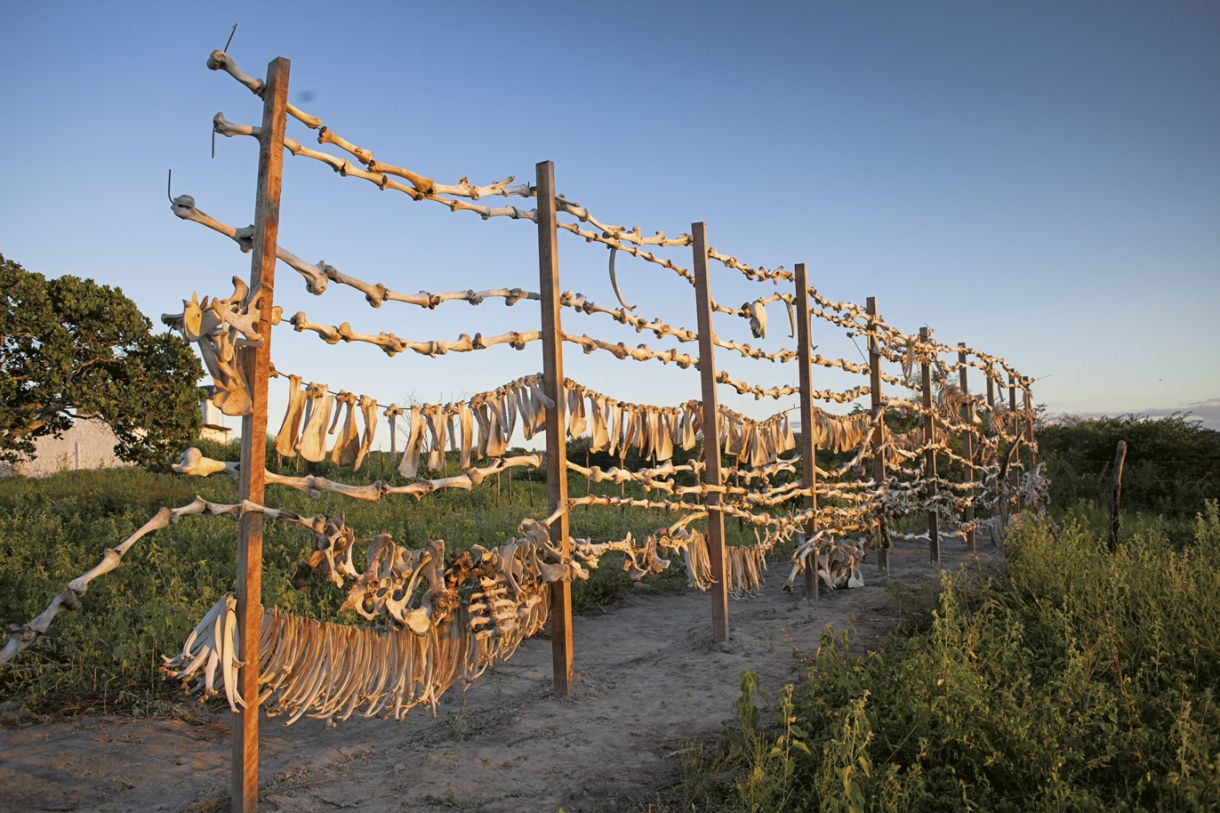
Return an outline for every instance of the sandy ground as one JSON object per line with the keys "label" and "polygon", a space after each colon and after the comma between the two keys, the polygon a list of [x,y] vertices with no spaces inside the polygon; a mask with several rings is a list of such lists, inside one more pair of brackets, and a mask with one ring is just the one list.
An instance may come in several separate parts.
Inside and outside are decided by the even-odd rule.
{"label": "sandy ground", "polygon": [[[262,722],[262,809],[274,811],[557,811],[638,810],[679,779],[681,750],[691,739],[717,736],[732,717],[742,671],[755,669],[766,693],[796,678],[825,625],[854,628],[857,644],[865,646],[894,627],[901,617],[901,592],[931,596],[939,578],[923,547],[894,549],[889,587],[871,564],[864,567],[866,587],[829,594],[813,605],[781,591],[784,574],[774,565],[762,596],[730,602],[731,641],[722,647],[711,644],[709,597],[703,594],[634,597],[607,613],[577,617],[574,626],[577,691],[569,702],[551,698],[551,654],[548,640],[526,641],[512,661],[444,699],[435,717],[420,710],[403,722],[359,719],[328,730],[320,721],[303,720],[290,728],[273,719]],[[0,810],[227,810],[229,774],[228,712],[216,712],[196,721],[84,717],[0,731]],[[956,543],[946,544],[942,567],[956,568],[970,560]],[[979,561],[994,565],[999,553],[984,550]]]}

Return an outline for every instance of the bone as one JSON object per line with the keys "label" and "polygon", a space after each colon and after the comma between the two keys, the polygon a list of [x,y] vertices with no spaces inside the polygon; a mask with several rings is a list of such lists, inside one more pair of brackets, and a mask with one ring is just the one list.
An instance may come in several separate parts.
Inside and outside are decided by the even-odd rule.
{"label": "bone", "polygon": [[302,458],[311,462],[320,462],[325,458],[326,448],[327,426],[334,406],[335,398],[329,394],[327,384],[310,384],[307,392],[309,416],[296,447]]}

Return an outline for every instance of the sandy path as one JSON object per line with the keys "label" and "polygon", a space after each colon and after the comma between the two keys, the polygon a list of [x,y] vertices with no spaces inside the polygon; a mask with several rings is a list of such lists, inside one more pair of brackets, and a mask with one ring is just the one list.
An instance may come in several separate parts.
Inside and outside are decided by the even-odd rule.
{"label": "sandy path", "polygon": [[[304,720],[288,729],[276,720],[263,721],[262,738],[262,809],[289,811],[551,811],[563,806],[570,811],[622,810],[651,800],[680,774],[678,750],[691,738],[715,735],[731,717],[742,671],[755,669],[766,692],[795,677],[800,669],[800,653],[812,652],[824,625],[855,628],[857,641],[864,644],[894,627],[900,615],[899,601],[870,565],[865,567],[866,587],[833,593],[812,606],[780,591],[785,574],[774,568],[762,596],[730,603],[732,641],[722,648],[711,645],[709,598],[705,595],[633,596],[628,603],[605,614],[578,617],[574,626],[578,691],[569,703],[550,699],[550,648],[548,640],[525,641],[513,661],[482,677],[465,695],[455,690],[441,704],[437,718],[417,711],[405,721],[353,720],[328,731],[319,721]],[[228,714],[221,712],[202,725],[175,720],[86,717],[0,732],[0,810],[227,810],[228,780]],[[938,580],[923,548],[907,547],[892,554],[893,588],[928,595]],[[944,566],[954,568],[968,559],[953,543],[945,545]],[[999,554],[988,552],[980,560],[993,563]]]}

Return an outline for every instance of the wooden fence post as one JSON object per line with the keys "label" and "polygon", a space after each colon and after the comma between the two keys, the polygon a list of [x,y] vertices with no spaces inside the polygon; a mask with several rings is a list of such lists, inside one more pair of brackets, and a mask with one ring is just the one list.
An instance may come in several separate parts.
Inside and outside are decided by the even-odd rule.
{"label": "wooden fence post", "polygon": [[[807,540],[816,532],[817,523],[812,514],[817,508],[816,487],[816,453],[814,409],[812,400],[810,355],[811,351],[809,301],[806,267],[805,263],[796,263],[795,268],[795,287],[800,396],[801,443],[800,450],[802,463],[803,485],[810,493],[805,499],[805,508],[812,513],[809,521],[805,523],[804,533]],[[817,576],[816,557],[812,557],[805,568],[805,596],[807,600],[817,599],[819,587]]]}
{"label": "wooden fence post", "polygon": [[[541,326],[543,353],[543,391],[553,403],[546,411],[545,434],[547,474],[548,514],[566,508],[550,528],[551,539],[560,549],[565,563],[570,557],[569,518],[566,509],[568,494],[565,428],[565,408],[561,321],[554,171],[553,162],[546,161],[536,164],[536,185],[541,307]],[[573,681],[571,582],[566,578],[551,584],[551,634],[555,693],[562,698],[570,695]]]}
{"label": "wooden fence post", "polygon": [[931,447],[935,442],[935,423],[932,410],[931,353],[936,352],[930,340],[930,329],[923,326],[920,330],[920,338],[928,357],[921,362],[922,382],[922,404],[924,408],[924,423],[923,442],[925,447],[924,460],[925,464],[924,477],[929,483],[929,499],[932,506],[927,513],[928,520],[930,560],[934,563],[940,563],[940,549],[938,527],[938,518],[934,502],[939,490],[936,483],[937,471],[937,457],[935,449]]}
{"label": "wooden fence post", "polygon": [[[707,244],[705,223],[692,223],[693,254],[699,347],[698,367],[702,385],[702,422],[703,444],[706,471],[705,484],[715,489],[721,487],[719,420],[711,306],[707,262]],[[720,507],[723,496],[716,489],[706,494],[705,504],[708,516],[708,530],[707,539],[713,582],[711,587],[713,635],[715,643],[728,640],[728,600],[725,561],[726,556],[723,512]]]}
{"label": "wooden fence post", "polygon": [[[886,468],[884,451],[882,447],[884,440],[884,416],[880,420],[876,419],[882,409],[879,342],[877,336],[878,326],[876,297],[869,296],[866,301],[866,312],[869,318],[868,359],[869,357],[871,415],[877,422],[873,436],[873,476],[877,488],[882,489],[886,481]],[[889,573],[889,538],[883,511],[877,522],[877,559],[879,568],[885,573]]]}
{"label": "wooden fence post", "polygon": [[[1019,447],[1021,431],[1019,423],[1016,417],[1016,378],[1010,371],[1008,388],[1009,400],[1009,408],[1013,418],[1013,428],[1014,434],[1012,443],[1014,447]],[[1011,463],[1016,463],[1009,473],[1010,482],[1013,493],[1017,498],[1017,505],[1020,506],[1020,482],[1021,472],[1019,448],[1016,454],[1010,456]]]}
{"label": "wooden fence post", "polygon": [[1120,514],[1121,490],[1124,466],[1127,449],[1126,440],[1120,440],[1117,445],[1114,465],[1112,471],[1112,478],[1109,503],[1110,517],[1109,550],[1113,551],[1117,549],[1120,526]]}
{"label": "wooden fence post", "polygon": [[986,388],[986,399],[989,416],[989,431],[994,444],[994,452],[997,469],[995,486],[996,496],[996,511],[1000,519],[1000,527],[997,531],[1001,533],[1003,528],[1007,523],[1006,514],[1003,499],[1003,492],[1001,452],[999,430],[995,414],[996,395],[995,390],[995,380],[992,367],[988,363],[988,369],[985,374]]}
{"label": "wooden fence post", "polygon": [[[964,343],[958,343],[959,385],[964,398],[961,413],[961,420],[968,428],[963,434],[963,456],[967,462],[963,467],[963,476],[965,481],[973,484],[975,478],[974,459],[974,446],[972,429],[974,425],[974,413],[973,402],[969,400],[967,355]],[[973,486],[968,493],[968,501],[965,511],[967,529],[965,539],[967,552],[976,552],[975,509],[975,490]]]}
{"label": "wooden fence post", "polygon": [[1037,463],[1037,452],[1035,442],[1035,433],[1036,411],[1033,401],[1029,377],[1023,377],[1023,398],[1028,421],[1027,426],[1027,441],[1029,449],[1030,465],[1030,474],[1035,471]]}
{"label": "wooden fence post", "polygon": [[[258,318],[259,344],[244,348],[244,362],[252,398],[251,412],[243,417],[239,485],[240,499],[262,504],[264,499],[270,347],[285,125],[290,61],[280,56],[268,64],[261,129],[251,272],[249,283],[251,292],[258,294]],[[243,664],[238,671],[238,691],[246,706],[234,719],[232,735],[231,796],[233,809],[242,813],[258,810],[259,719],[259,641],[262,624],[261,586],[263,514],[249,511],[239,519],[236,564],[236,583],[238,658]]]}

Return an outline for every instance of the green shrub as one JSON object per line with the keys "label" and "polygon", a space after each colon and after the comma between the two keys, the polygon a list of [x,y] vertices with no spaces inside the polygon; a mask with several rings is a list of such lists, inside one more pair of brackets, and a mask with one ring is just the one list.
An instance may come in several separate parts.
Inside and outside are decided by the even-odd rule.
{"label": "green shrub", "polygon": [[1122,501],[1125,509],[1190,517],[1202,510],[1206,500],[1220,500],[1220,432],[1202,427],[1199,422],[1180,416],[1153,419],[1135,416],[1087,419],[1073,417],[1038,426],[1038,440],[1051,482],[1052,505],[1069,506],[1080,500],[1108,501],[1116,447],[1119,440],[1126,440],[1128,448],[1124,471]]}
{"label": "green shrub", "polygon": [[713,793],[714,802],[726,810],[1101,810],[1132,809],[1202,810],[1220,806],[1220,607],[1220,512],[1212,501],[1197,521],[1196,537],[1184,546],[1154,527],[1137,531],[1112,554],[1087,524],[1070,519],[1058,536],[1045,523],[1011,531],[1007,572],[983,584],[948,574],[929,628],[910,636],[890,636],[876,652],[850,655],[845,637],[825,637],[802,683],[782,691],[771,725],[763,726],[755,703],[756,682],[747,676],[738,706],[739,720],[726,759],[736,778]]}

